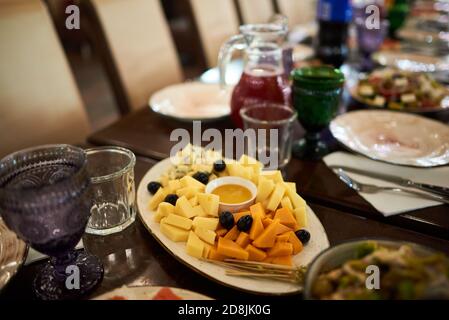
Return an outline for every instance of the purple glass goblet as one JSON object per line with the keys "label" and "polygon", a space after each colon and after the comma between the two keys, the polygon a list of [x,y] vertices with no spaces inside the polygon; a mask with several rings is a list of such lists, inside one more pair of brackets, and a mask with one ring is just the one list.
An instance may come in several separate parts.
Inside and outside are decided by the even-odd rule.
{"label": "purple glass goblet", "polygon": [[[374,63],[371,58],[373,53],[379,50],[385,39],[388,32],[389,23],[386,17],[386,11],[382,1],[376,0],[366,0],[354,6],[354,20],[356,28],[357,40],[358,47],[361,55],[361,62],[360,67],[361,71],[371,71],[374,67]],[[378,10],[378,16],[373,16],[374,12],[366,9],[374,5]]]}
{"label": "purple glass goblet", "polygon": [[90,181],[86,168],[86,156],[84,150],[68,145],[50,145],[20,151],[8,156],[0,161],[0,214],[9,228],[38,251],[51,257],[49,262],[39,272],[33,282],[33,289],[38,298],[46,300],[58,300],[77,299],[87,294],[101,282],[103,274],[103,268],[100,261],[95,257],[84,252],[74,251],[75,247],[83,235],[89,218],[92,199],[89,191]]}
{"label": "purple glass goblet", "polygon": [[380,27],[377,29],[372,29],[368,28],[364,22],[360,22],[356,23],[357,33],[357,40],[361,56],[361,67],[362,71],[371,71],[374,67],[374,63],[372,60],[372,54],[379,50],[385,39],[388,29],[388,20],[382,20],[379,25]]}

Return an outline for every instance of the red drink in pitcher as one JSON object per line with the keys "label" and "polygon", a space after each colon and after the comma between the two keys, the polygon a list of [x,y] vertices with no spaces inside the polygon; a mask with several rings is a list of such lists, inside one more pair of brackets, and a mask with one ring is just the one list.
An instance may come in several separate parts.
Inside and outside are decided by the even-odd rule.
{"label": "red drink in pitcher", "polygon": [[250,68],[248,68],[243,74],[239,82],[236,86],[233,93],[231,103],[231,116],[236,126],[241,128],[243,124],[240,114],[240,109],[247,106],[259,103],[273,103],[283,105],[291,105],[291,89],[287,79],[282,69],[279,69],[271,65],[260,65]]}
{"label": "red drink in pitcher", "polygon": [[271,24],[258,24],[244,25],[240,27],[241,34],[233,37],[221,47],[219,58],[220,82],[223,87],[226,85],[226,68],[235,50],[243,50],[245,70],[238,84],[235,86],[231,102],[231,116],[233,121],[236,126],[242,128],[243,124],[239,111],[243,107],[258,104],[269,103],[277,105],[284,105],[291,106],[291,89],[286,75],[284,69],[283,51],[280,45],[285,40],[288,30],[287,24],[269,23]]}

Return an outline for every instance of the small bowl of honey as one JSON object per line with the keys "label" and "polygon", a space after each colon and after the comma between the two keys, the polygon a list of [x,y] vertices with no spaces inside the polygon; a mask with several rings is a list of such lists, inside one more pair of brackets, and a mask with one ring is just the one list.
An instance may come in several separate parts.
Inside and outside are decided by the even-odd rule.
{"label": "small bowl of honey", "polygon": [[245,209],[254,204],[257,194],[257,186],[250,181],[239,177],[224,177],[211,181],[206,187],[206,193],[217,195],[220,199],[220,204],[219,211],[222,212],[228,211],[234,213]]}

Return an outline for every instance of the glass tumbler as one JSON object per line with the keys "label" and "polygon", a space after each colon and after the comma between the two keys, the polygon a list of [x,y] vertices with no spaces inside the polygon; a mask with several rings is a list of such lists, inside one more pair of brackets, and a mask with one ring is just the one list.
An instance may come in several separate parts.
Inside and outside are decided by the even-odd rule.
{"label": "glass tumbler", "polygon": [[293,138],[293,125],[297,119],[297,114],[290,106],[268,103],[261,103],[248,106],[240,110],[240,114],[243,120],[246,137],[252,137],[249,141],[247,148],[246,153],[252,156],[255,155],[258,160],[264,164],[266,169],[282,169],[291,161],[291,153]]}
{"label": "glass tumbler", "polygon": [[134,170],[136,159],[134,154],[129,150],[117,147],[104,147],[102,148],[95,148],[86,150],[87,156],[87,170],[91,180],[92,188],[93,204],[90,210],[91,214],[86,230],[86,233],[104,236],[123,231],[135,221],[136,211],[136,196],[134,176]]}

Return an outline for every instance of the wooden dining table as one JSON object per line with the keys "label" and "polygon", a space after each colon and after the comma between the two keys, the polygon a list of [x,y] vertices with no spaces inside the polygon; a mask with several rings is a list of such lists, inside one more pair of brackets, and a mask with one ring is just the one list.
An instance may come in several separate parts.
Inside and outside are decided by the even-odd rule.
{"label": "wooden dining table", "polygon": [[[292,159],[285,171],[286,179],[297,183],[299,191],[322,222],[331,245],[355,239],[366,238],[376,238],[415,242],[449,254],[449,207],[445,205],[423,209],[387,218],[378,212],[358,194],[344,185],[330,169],[321,161],[312,161]],[[217,299],[253,298],[262,299],[300,299],[301,295],[274,298],[255,295],[226,287],[200,275],[178,260],[163,248],[137,218],[135,223],[121,233],[103,237],[87,235],[83,236],[84,249],[100,257],[104,265],[105,271],[103,282],[90,297],[93,297],[124,285],[133,286],[165,286],[182,288],[198,292]],[[142,108],[104,129],[94,133],[88,139],[88,143],[95,146],[115,145],[130,149],[137,155],[135,171],[136,181],[138,185],[146,172],[159,161],[168,157],[172,146],[178,142],[169,140],[173,129],[183,128],[192,133],[192,122],[181,122],[156,114],[148,108]],[[34,299],[32,291],[32,280],[44,261],[39,261],[23,267],[0,295],[0,299]],[[202,129],[215,128],[221,131],[234,127],[228,118],[215,122],[202,123]],[[326,133],[333,150],[339,150],[340,146]],[[299,126],[295,131],[295,139],[305,134]]]}

